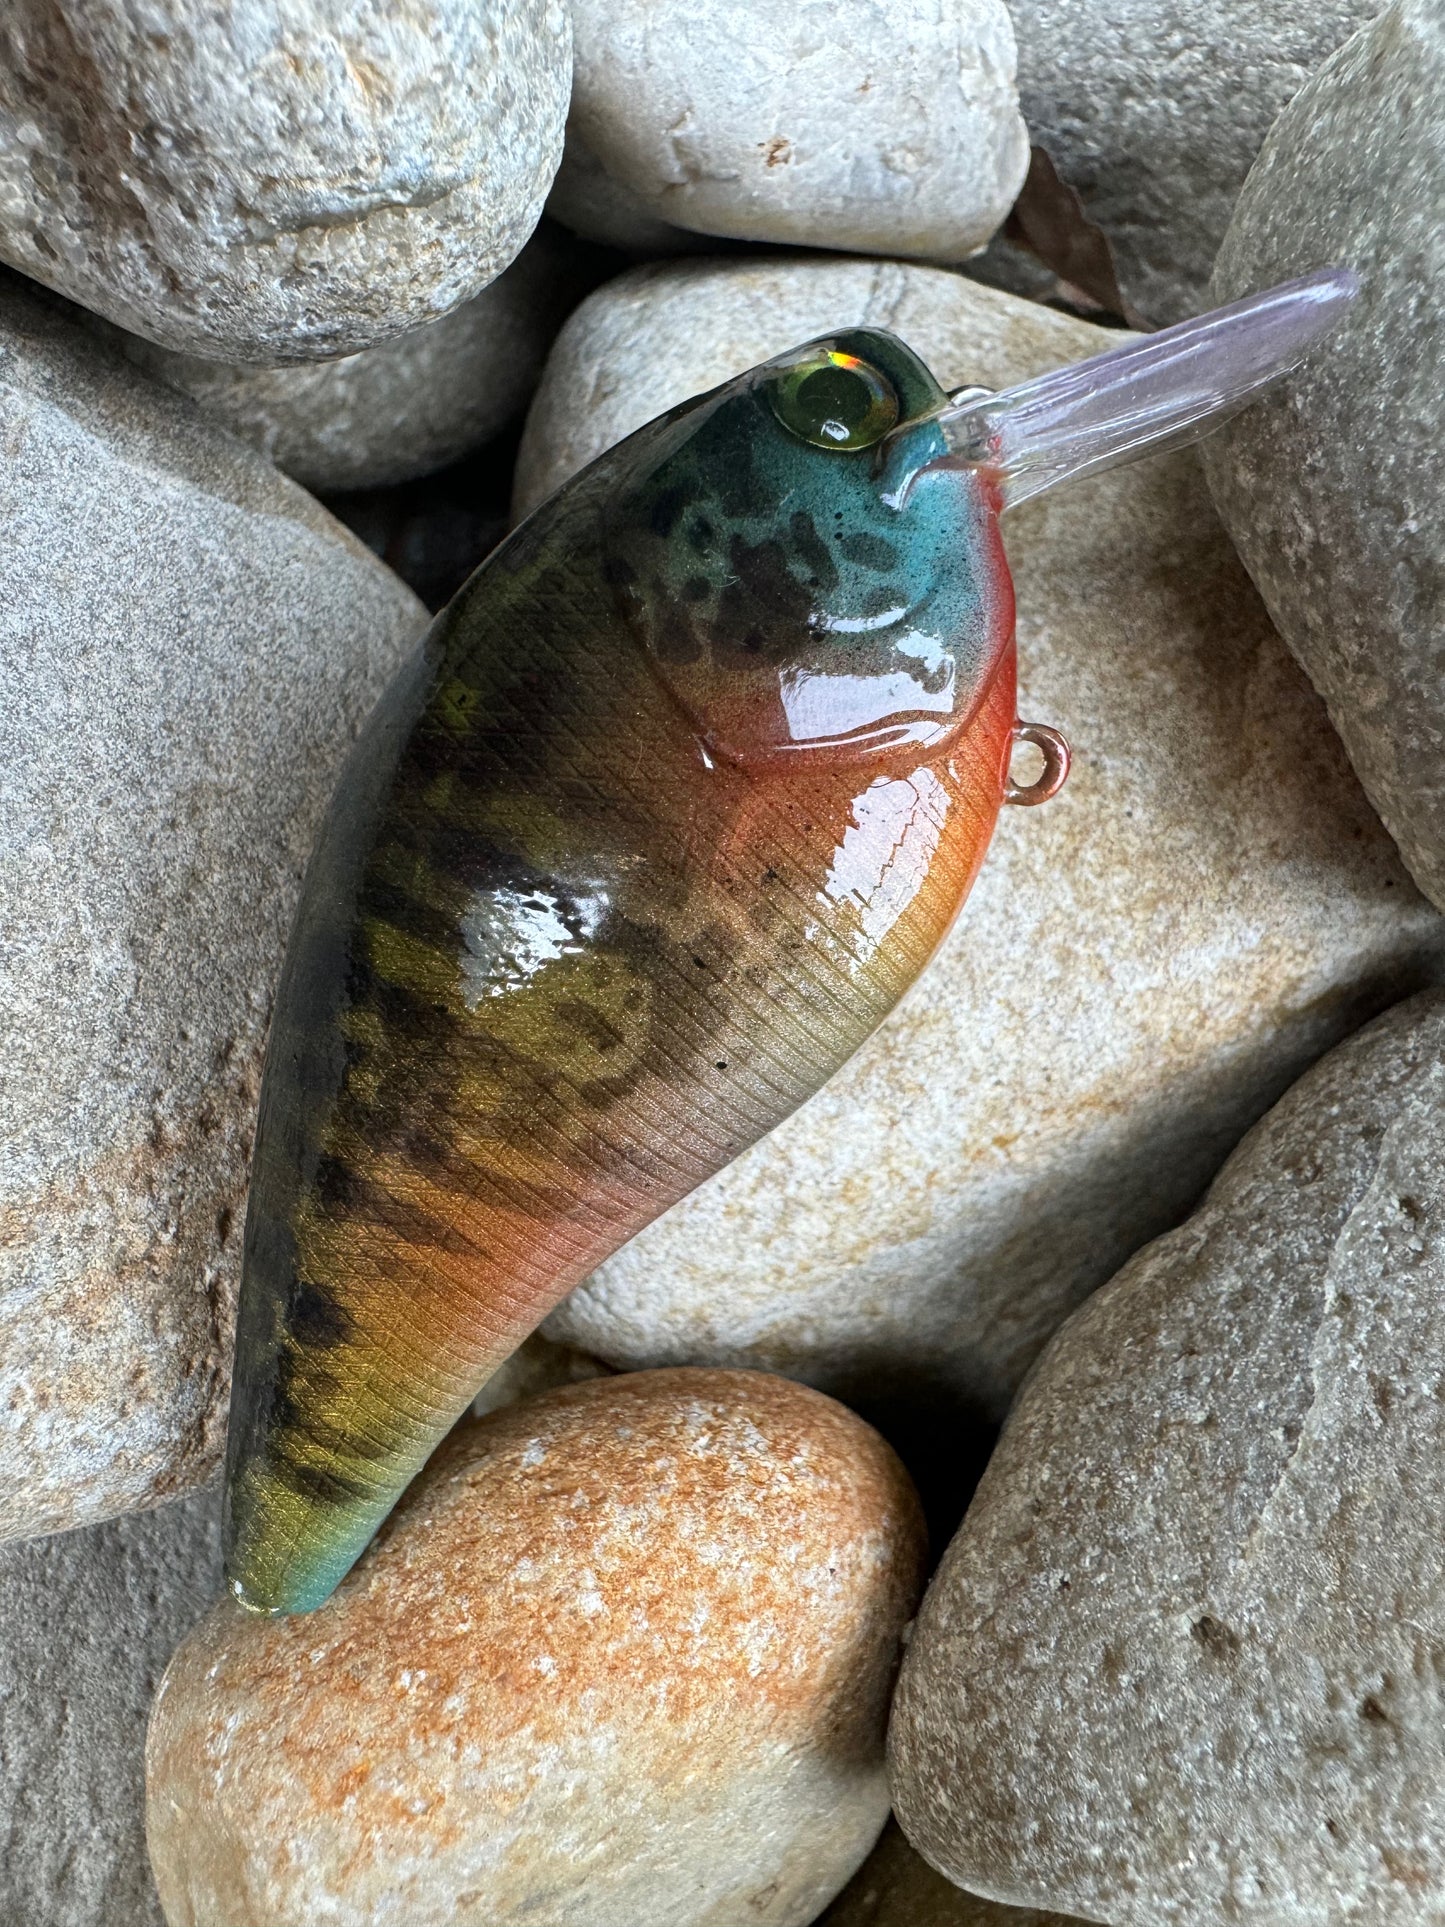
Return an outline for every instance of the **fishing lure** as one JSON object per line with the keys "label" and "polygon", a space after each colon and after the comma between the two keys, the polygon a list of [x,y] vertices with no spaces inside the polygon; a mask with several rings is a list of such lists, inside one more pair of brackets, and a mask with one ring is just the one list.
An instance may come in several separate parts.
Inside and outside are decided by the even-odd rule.
{"label": "fishing lure", "polygon": [[[383,699],[347,765],[309,868],[272,1023],[247,1224],[228,1454],[226,1557],[231,1593],[256,1611],[306,1611],[325,1600],[479,1386],[567,1292],[635,1232],[787,1116],[831,1076],[893,1007],[941,941],[979,869],[1001,803],[1052,795],[1068,766],[1061,737],[1016,721],[1012,586],[998,530],[1000,510],[1043,489],[1197,433],[1294,363],[1352,295],[1353,277],[1328,271],[1005,392],[947,395],[904,343],[876,330],[841,330],[682,405],[600,458],[536,511],[467,582]],[[1046,768],[1031,787],[1010,785],[1010,755],[1020,736],[1041,745]]]}

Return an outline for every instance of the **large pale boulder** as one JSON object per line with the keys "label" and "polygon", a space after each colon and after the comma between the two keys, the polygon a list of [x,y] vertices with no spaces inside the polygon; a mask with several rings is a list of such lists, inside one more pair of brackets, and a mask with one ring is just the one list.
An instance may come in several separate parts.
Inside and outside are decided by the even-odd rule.
{"label": "large pale boulder", "polygon": [[896,1700],[889,1738],[895,1803],[913,1843],[950,1876],[1003,1900],[1057,1908],[1124,1927],[1433,1927],[1445,1914],[1445,1746],[1440,1715],[1445,1602],[1445,997],[1436,991],[1393,1011],[1316,1066],[1244,1141],[1190,1221],[1136,1256],[1058,1335],[1026,1387],[919,1615]]}
{"label": "large pale boulder", "polygon": [[273,363],[350,353],[442,316],[478,291],[509,263],[534,227],[560,156],[571,73],[571,31],[564,0],[238,0],[139,5],[132,0],[8,0],[0,14],[0,258],[134,332],[192,354]]}
{"label": "large pale boulder", "polygon": [[[619,1364],[750,1363],[804,1377],[907,1429],[970,1405],[1001,1415],[1027,1366],[1063,1317],[1136,1249],[1186,1212],[1242,1133],[1313,1059],[1378,1009],[1441,970],[1443,924],[1414,890],[1355,782],[1320,704],[1275,634],[1210,507],[1192,451],[1179,452],[1044,497],[1005,519],[1005,536],[1018,587],[1021,713],[1063,726],[1078,754],[1067,790],[1046,809],[1006,811],[975,895],[937,959],[882,1029],[810,1104],[605,1263],[550,1321],[549,1331]],[[1117,336],[939,271],[880,262],[670,264],[629,273],[588,299],[560,335],[530,419],[517,479],[524,506],[647,417],[769,355],[843,323],[893,327],[950,383],[1003,384],[1107,345]]]}
{"label": "large pale boulder", "polygon": [[882,1734],[902,1631],[916,1600],[924,1551],[916,1497],[889,1447],[854,1415],[809,1390],[765,1375],[682,1371],[592,1380],[459,1427],[333,1599],[309,1616],[263,1621],[222,1603],[176,1654],[156,1701],[146,1757],[151,1854],[169,1927],[439,1927],[474,1921],[478,1927],[742,1927],[805,1927],[865,1856],[886,1818]]}
{"label": "large pale boulder", "polygon": [[1339,329],[1279,393],[1229,426],[1209,452],[1208,473],[1221,512],[1279,628],[1323,695],[1359,776],[1424,891],[1445,905],[1445,616],[1441,457],[1445,417],[1445,16],[1439,6],[1406,0],[1342,48],[1283,115],[1250,178],[1219,259],[1216,290],[1223,299],[1324,262],[1344,261],[1361,275],[1361,294]]}
{"label": "large pale boulder", "polygon": [[215,1464],[224,1424],[236,1275],[263,1036],[301,873],[340,762],[367,711],[426,621],[414,596],[300,489],[193,409],[14,284],[0,288],[0,679],[0,1227],[0,1537],[55,1531],[161,1501],[202,1480]]}
{"label": "large pale boulder", "polygon": [[144,1829],[144,1739],[151,1698],[174,1647],[221,1591],[219,1492],[211,1488],[158,1510],[78,1531],[0,1547],[0,1920],[8,1927],[162,1927],[147,1858]]}
{"label": "large pale boulder", "polygon": [[571,218],[602,240],[617,217],[604,212],[602,227],[586,217],[615,182],[622,216],[635,226],[639,216],[702,232],[745,239],[959,260],[983,244],[1003,220],[1025,175],[1028,143],[1014,82],[1016,47],[1005,0],[731,0],[711,8],[660,8],[646,0],[573,0],[576,58],[569,128],[575,163],[593,180],[590,197],[567,193]]}

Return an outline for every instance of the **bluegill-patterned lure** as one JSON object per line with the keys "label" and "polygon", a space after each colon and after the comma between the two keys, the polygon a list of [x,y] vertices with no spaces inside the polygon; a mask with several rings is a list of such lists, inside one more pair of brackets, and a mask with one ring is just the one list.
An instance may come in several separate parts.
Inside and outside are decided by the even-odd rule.
{"label": "bluegill-patterned lure", "polygon": [[[1292,363],[1350,295],[1350,277],[1327,273],[1005,393],[947,396],[907,346],[879,331],[840,331],[682,406],[605,455],[540,508],[465,585],[387,694],[350,759],[311,863],[280,987],[265,1077],[247,1229],[228,1459],[227,1566],[233,1595],[259,1611],[305,1611],[324,1601],[478,1387],[568,1291],[636,1231],[788,1115],[836,1071],[906,991],[949,927],[979,867],[1008,784],[1016,726],[1013,596],[997,518],[1010,501],[1196,431]],[[1034,794],[1053,788],[1064,758],[1044,735],[1050,765]]]}

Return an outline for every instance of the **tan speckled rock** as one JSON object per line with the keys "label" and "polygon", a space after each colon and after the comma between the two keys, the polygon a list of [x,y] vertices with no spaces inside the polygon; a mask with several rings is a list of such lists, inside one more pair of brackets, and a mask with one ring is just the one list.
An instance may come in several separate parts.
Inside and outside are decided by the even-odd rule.
{"label": "tan speckled rock", "polygon": [[0,1143],[0,1539],[86,1524],[184,1492],[213,1470],[223,1438],[241,1227],[263,1038],[301,873],[338,768],[367,711],[426,623],[419,601],[310,497],[168,389],[154,383],[7,276],[0,290]]}
{"label": "tan speckled rock", "polygon": [[816,1927],[1076,1927],[1060,1916],[1012,1908],[962,1890],[933,1869],[909,1844],[895,1821],[890,1821],[875,1849],[846,1888],[819,1918]]}
{"label": "tan speckled rock", "polygon": [[[1193,454],[1186,450],[1043,497],[1004,523],[1018,588],[1022,713],[1064,727],[1078,754],[1068,789],[1044,810],[1007,810],[966,914],[915,990],[848,1066],[801,1111],[609,1260],[549,1322],[549,1331],[619,1364],[751,1363],[798,1375],[882,1411],[974,1402],[997,1414],[1061,1318],[1147,1239],[1179,1220],[1247,1126],[1323,1049],[1441,966],[1444,926],[1417,894],[1359,791],[1320,704],[1275,634],[1212,511]],[[882,262],[680,263],[630,272],[588,299],[560,335],[530,418],[517,481],[529,501],[652,413],[833,325],[868,322],[898,330],[948,383],[1003,383],[1102,347],[1118,337],[943,272]]]}
{"label": "tan speckled rock", "polygon": [[6,0],[0,11],[0,258],[127,329],[185,352],[268,364],[350,353],[437,318],[475,294],[511,261],[535,225],[560,156],[571,75],[571,24],[562,0],[199,0]]}
{"label": "tan speckled rock", "polygon": [[[0,1922],[6,1927],[163,1927],[145,1844],[143,1752],[150,1701],[179,1640],[222,1594],[219,1481],[173,1504],[72,1531],[0,1545]],[[474,1409],[490,1411],[553,1386],[606,1372],[598,1362],[533,1336],[489,1382]]]}
{"label": "tan speckled rock", "polygon": [[122,338],[128,358],[195,398],[203,408],[307,487],[321,492],[389,485],[429,473],[479,446],[524,411],[557,327],[586,285],[571,268],[572,245],[554,229],[538,233],[499,279],[445,317],[374,347],[336,360],[267,368],[184,356],[131,335]]}
{"label": "tan speckled rock", "polygon": [[454,1927],[565,1927],[804,1927],[862,1860],[886,1817],[881,1735],[901,1630],[915,1602],[923,1544],[916,1497],[888,1447],[852,1413],[800,1387],[761,1375],[682,1371],[593,1380],[459,1428],[330,1603],[308,1616],[264,1622],[219,1607],[176,1654],[155,1704],[147,1755],[149,1848],[170,1927]]}
{"label": "tan speckled rock", "polygon": [[1009,1900],[1052,1906],[1129,1927],[1434,1927],[1445,1915],[1445,1746],[1441,1717],[1445,1623],[1445,995],[1435,991],[1391,1012],[1312,1069],[1241,1145],[1192,1219],[1142,1252],[1060,1332],[1021,1394],[976,1497],[921,1609],[894,1707],[889,1752],[899,1818],[920,1850],[955,1878]]}

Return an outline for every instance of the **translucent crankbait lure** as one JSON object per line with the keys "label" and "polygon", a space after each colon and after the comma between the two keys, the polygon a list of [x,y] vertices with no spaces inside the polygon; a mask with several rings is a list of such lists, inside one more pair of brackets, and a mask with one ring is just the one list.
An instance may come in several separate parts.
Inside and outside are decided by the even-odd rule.
{"label": "translucent crankbait lure", "polygon": [[[258,1611],[303,1611],[324,1602],[476,1389],[563,1295],[636,1231],[780,1121],[832,1075],[897,1002],[947,931],[980,864],[1002,801],[1040,801],[1062,782],[1068,754],[1055,733],[1016,723],[1012,587],[998,530],[999,511],[1033,493],[1198,433],[1291,365],[1352,296],[1352,276],[1330,271],[1001,393],[946,396],[913,352],[887,333],[847,330],[758,368],[652,423],[565,485],[474,574],[390,689],[349,762],[309,869],[273,1019],[249,1209],[229,1445],[226,1559],[232,1593]],[[1010,750],[1022,733],[1044,749],[1045,773],[1027,790],[1010,787]]]}

